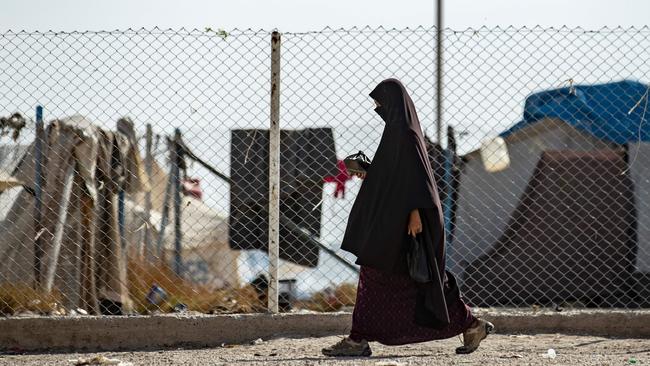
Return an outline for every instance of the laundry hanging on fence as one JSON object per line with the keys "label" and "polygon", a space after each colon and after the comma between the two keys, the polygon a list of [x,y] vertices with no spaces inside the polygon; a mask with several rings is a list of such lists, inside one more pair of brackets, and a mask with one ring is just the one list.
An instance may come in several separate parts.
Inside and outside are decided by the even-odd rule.
{"label": "laundry hanging on fence", "polygon": [[[337,174],[337,161],[332,128],[316,128],[300,130],[281,130],[280,162],[281,222],[285,223],[289,221],[311,235],[320,237],[323,177]],[[233,249],[256,249],[267,250],[268,244],[269,130],[233,130],[231,142],[231,161],[230,244]],[[300,235],[281,223],[280,232],[280,257],[297,264],[313,267],[318,264],[319,250],[315,243],[300,239]]]}
{"label": "laundry hanging on fence", "polygon": [[346,182],[352,179],[352,178],[348,172],[343,160],[339,160],[337,164],[338,169],[338,173],[334,176],[330,175],[324,177],[324,183],[335,183],[336,185],[334,196],[336,198],[345,198]]}
{"label": "laundry hanging on fence", "polygon": [[202,200],[203,192],[200,185],[200,179],[196,178],[184,178],[182,181],[182,191],[185,196],[193,197],[198,200]]}

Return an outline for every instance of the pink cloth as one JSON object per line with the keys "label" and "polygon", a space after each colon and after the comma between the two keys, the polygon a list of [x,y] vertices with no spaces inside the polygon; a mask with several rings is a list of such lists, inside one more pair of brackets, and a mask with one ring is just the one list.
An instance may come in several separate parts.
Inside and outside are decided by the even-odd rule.
{"label": "pink cloth", "polygon": [[182,190],[184,195],[193,197],[199,200],[202,200],[202,196],[203,194],[202,190],[200,186],[200,180],[197,178],[187,178],[182,180]]}
{"label": "pink cloth", "polygon": [[353,321],[350,339],[357,341],[363,340],[374,341],[387,345],[401,345],[450,338],[462,333],[469,328],[475,319],[467,305],[459,298],[453,300],[448,299],[448,313],[451,321],[449,325],[436,329],[421,326],[415,323],[416,291],[416,283],[407,275],[388,274],[368,267],[361,267],[356,303],[353,315]]}

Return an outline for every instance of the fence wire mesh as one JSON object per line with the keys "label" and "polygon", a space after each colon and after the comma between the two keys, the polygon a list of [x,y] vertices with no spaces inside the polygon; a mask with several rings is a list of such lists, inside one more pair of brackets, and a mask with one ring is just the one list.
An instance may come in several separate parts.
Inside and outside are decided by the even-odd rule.
{"label": "fence wire mesh", "polygon": [[[372,156],[383,133],[383,123],[374,113],[369,93],[380,80],[393,76],[403,81],[412,96],[430,146],[430,156],[444,208],[447,237],[447,269],[457,277],[467,302],[475,306],[647,307],[650,290],[650,160],[647,80],[650,73],[650,28],[583,29],[501,28],[444,32],[443,141],[435,141],[435,29],[422,27],[413,29],[358,28],[282,34],[280,92],[281,159],[280,308],[285,311],[346,309],[354,305],[358,272],[354,256],[340,250],[348,215],[362,181],[349,175],[340,159],[361,150]],[[205,313],[266,311],[268,279],[269,127],[271,79],[271,33],[266,31],[176,30],[157,29],[102,32],[44,33],[11,32],[0,34],[0,127],[2,131],[0,201],[0,311],[5,314],[115,314],[195,311]],[[39,105],[44,107],[44,129],[33,111]]]}

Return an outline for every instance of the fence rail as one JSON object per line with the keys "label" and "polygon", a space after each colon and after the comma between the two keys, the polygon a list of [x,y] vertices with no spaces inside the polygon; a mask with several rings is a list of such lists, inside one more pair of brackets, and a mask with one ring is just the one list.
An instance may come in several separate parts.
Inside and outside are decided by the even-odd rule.
{"label": "fence rail", "polygon": [[[426,136],[435,137],[435,28],[392,29],[370,27],[284,34],[273,52],[271,31],[143,30],[88,32],[8,32],[0,35],[0,236],[0,311],[6,314],[112,314],[198,311],[205,313],[254,312],[270,309],[331,311],[354,306],[358,270],[353,256],[339,249],[348,214],[361,183],[341,168],[340,158],[361,150],[372,156],[380,140],[384,124],[373,114],[369,93],[380,80],[393,76],[403,81],[414,100]],[[442,141],[430,141],[430,154],[444,208],[447,233],[447,269],[456,276],[467,301],[474,306],[650,307],[650,125],[647,111],[650,70],[650,28],[558,29],[509,27],[443,31]],[[278,195],[271,187],[276,153],[280,153]]]}

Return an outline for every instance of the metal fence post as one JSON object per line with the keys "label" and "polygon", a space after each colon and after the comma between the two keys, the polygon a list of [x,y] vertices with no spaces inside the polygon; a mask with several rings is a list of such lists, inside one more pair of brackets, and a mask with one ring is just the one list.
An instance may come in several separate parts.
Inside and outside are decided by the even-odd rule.
{"label": "metal fence post", "polygon": [[35,278],[34,284],[35,288],[39,288],[41,277],[41,262],[43,255],[41,236],[42,224],[41,220],[42,210],[42,193],[43,171],[43,153],[44,137],[43,110],[43,106],[36,106],[36,135],[34,149],[35,147],[35,195],[34,218],[34,231],[35,235],[34,248],[34,270]]}
{"label": "metal fence post", "polygon": [[273,31],[271,41],[271,88],[269,150],[269,257],[270,264],[269,271],[270,276],[268,290],[268,310],[274,313],[278,313],[278,282],[279,260],[279,237],[280,215],[280,125],[279,117],[280,99],[280,59],[281,36],[279,32]]}
{"label": "metal fence post", "polygon": [[442,67],[443,69],[442,60],[442,45],[443,7],[443,0],[437,0],[436,19],[436,135],[438,144],[442,145]]}
{"label": "metal fence post", "polygon": [[444,218],[446,238],[446,244],[449,245],[452,243],[453,234],[452,225],[453,220],[454,188],[454,175],[455,153],[455,141],[454,130],[452,126],[447,126],[447,147],[444,151],[444,188],[445,190],[443,206],[444,212]]}
{"label": "metal fence post", "polygon": [[180,146],[181,136],[180,130],[177,128],[175,131],[172,146],[172,170],[174,217],[174,271],[178,276],[182,276],[182,243],[181,220],[181,180],[180,173],[181,155],[182,155]]}

